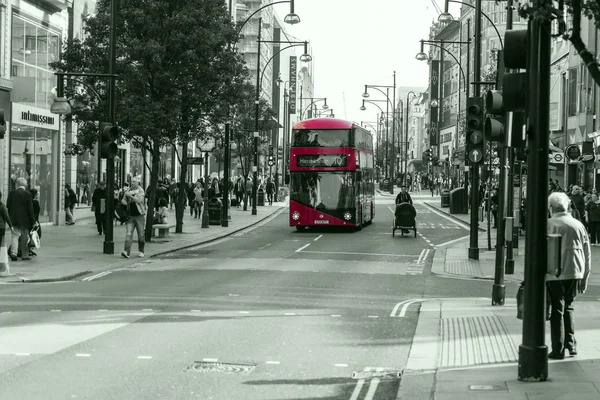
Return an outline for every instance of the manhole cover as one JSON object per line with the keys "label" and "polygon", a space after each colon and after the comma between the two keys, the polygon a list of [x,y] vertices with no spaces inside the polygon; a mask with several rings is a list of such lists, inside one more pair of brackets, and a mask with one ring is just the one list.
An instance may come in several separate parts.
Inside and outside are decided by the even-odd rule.
{"label": "manhole cover", "polygon": [[220,362],[213,362],[197,361],[192,364],[185,369],[188,371],[206,373],[212,373],[239,374],[249,374],[256,368],[257,364],[224,363]]}

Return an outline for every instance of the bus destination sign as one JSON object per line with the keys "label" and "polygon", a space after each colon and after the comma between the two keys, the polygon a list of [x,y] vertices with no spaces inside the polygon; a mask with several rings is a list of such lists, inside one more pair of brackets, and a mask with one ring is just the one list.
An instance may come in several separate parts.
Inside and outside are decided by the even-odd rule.
{"label": "bus destination sign", "polygon": [[347,167],[347,156],[343,154],[322,154],[320,155],[297,155],[297,167]]}

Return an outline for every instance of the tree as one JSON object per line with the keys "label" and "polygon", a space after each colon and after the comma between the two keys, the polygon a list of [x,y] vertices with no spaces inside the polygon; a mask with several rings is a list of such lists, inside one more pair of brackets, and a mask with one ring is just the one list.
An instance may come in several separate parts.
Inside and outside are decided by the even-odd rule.
{"label": "tree", "polygon": [[[161,147],[180,143],[184,150],[178,158],[183,166],[187,165],[187,143],[205,134],[203,119],[222,103],[235,97],[228,85],[237,86],[245,76],[243,61],[232,45],[239,39],[223,0],[129,0],[120,2],[117,21],[117,116],[117,121],[126,139],[134,146],[150,153],[151,157],[147,223],[145,235],[147,240],[151,239],[152,223]],[[59,62],[52,66],[58,70],[95,73],[106,73],[108,64],[110,0],[98,0],[96,14],[85,22],[85,39],[68,44]],[[97,137],[96,121],[106,119],[105,103],[88,92],[79,92],[72,86],[66,93],[75,101],[74,118],[79,125],[78,144],[68,149],[74,154],[94,147]],[[87,76],[84,81],[106,98],[107,81]],[[183,203],[179,202],[178,218],[181,223]],[[185,182],[186,168],[182,168],[181,182]],[[181,193],[180,200],[185,200],[185,194]]]}
{"label": "tree", "polygon": [[[596,29],[600,28],[600,0],[558,0],[558,7],[555,7],[553,0],[538,0],[535,2],[530,2],[520,5],[519,10],[520,16],[524,18],[531,18],[549,20],[556,20],[558,23],[558,33],[553,37],[563,37],[563,39],[570,41],[586,66],[591,76],[598,86],[600,83],[600,66],[595,54],[589,51],[581,35],[581,24],[582,16],[589,20],[593,20]],[[570,14],[571,18],[571,28],[567,30],[567,19]]]}

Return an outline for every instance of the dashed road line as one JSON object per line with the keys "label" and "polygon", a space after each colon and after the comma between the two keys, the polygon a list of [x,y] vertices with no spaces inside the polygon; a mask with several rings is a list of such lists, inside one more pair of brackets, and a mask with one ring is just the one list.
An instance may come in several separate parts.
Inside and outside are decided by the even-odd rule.
{"label": "dashed road line", "polygon": [[78,353],[74,355],[77,357],[91,357],[91,354],[87,353]]}
{"label": "dashed road line", "polygon": [[271,365],[279,365],[280,363],[280,361],[266,361],[266,364]]}
{"label": "dashed road line", "polygon": [[230,292],[229,296],[232,297],[239,297],[239,294],[231,294]]}
{"label": "dashed road line", "polygon": [[242,314],[249,314],[249,311],[240,311],[237,313]]}
{"label": "dashed road line", "polygon": [[265,249],[270,246],[271,246],[270,242],[269,244],[266,244],[266,245],[259,248],[259,250],[261,250]]}
{"label": "dashed road line", "polygon": [[61,310],[55,309],[51,310],[49,311],[51,312],[61,312]]}
{"label": "dashed road line", "polygon": [[334,314],[330,316],[336,318],[338,317],[340,317],[342,316],[338,314]]}
{"label": "dashed road line", "polygon": [[294,316],[298,314],[295,313],[288,312],[284,314],[287,316]]}
{"label": "dashed road line", "polygon": [[203,358],[202,361],[205,362],[218,362],[218,358]]}
{"label": "dashed road line", "polygon": [[29,356],[32,354],[30,353],[16,353],[15,356]]}
{"label": "dashed road line", "polygon": [[137,359],[152,359],[152,356],[138,356]]}
{"label": "dashed road line", "polygon": [[310,242],[309,244],[305,244],[305,245],[294,251],[297,252],[301,252],[306,248],[310,246]]}
{"label": "dashed road line", "polygon": [[109,310],[105,309],[99,309],[96,311],[101,312],[105,312]]}
{"label": "dashed road line", "polygon": [[313,241],[317,241],[322,237],[324,236],[322,235],[320,235],[314,239],[313,240]]}
{"label": "dashed road line", "polygon": [[379,318],[379,316],[377,315],[369,315],[368,318]]}
{"label": "dashed road line", "polygon": [[334,367],[339,367],[343,368],[348,367],[348,364],[342,363],[338,363],[340,364],[334,364]]}

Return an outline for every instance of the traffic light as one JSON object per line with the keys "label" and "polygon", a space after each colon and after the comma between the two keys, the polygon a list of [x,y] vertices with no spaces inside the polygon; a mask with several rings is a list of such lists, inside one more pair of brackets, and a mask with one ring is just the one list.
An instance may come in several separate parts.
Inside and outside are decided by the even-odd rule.
{"label": "traffic light", "polygon": [[118,146],[116,142],[119,140],[120,135],[118,127],[111,123],[103,122],[100,125],[100,154],[102,159],[108,159],[113,158],[117,155],[118,151]]}
{"label": "traffic light", "polygon": [[0,139],[4,139],[5,134],[6,130],[6,122],[4,118],[4,109],[0,109]]}
{"label": "traffic light", "polygon": [[[486,110],[488,114],[485,123],[485,133],[486,139],[495,142],[502,142],[505,146],[524,147],[523,127],[524,121],[524,114],[527,97],[527,72],[505,72],[504,68],[526,68],[527,60],[526,44],[527,40],[527,30],[510,30],[505,33],[505,50],[499,51],[498,74],[498,85],[500,90],[489,91],[486,96]],[[511,137],[509,141],[506,123],[511,123]],[[506,113],[513,112],[509,122]]]}
{"label": "traffic light", "polygon": [[269,155],[268,158],[268,164],[269,166],[273,166],[275,164],[274,157],[273,155]]}
{"label": "traffic light", "polygon": [[483,162],[484,151],[482,130],[483,126],[483,99],[480,97],[470,97],[467,99],[466,134],[467,138],[466,143],[467,156],[471,164],[479,164]]}
{"label": "traffic light", "polygon": [[273,156],[274,154],[274,147],[271,143],[269,146],[269,156]]}
{"label": "traffic light", "polygon": [[423,160],[427,162],[430,162],[432,159],[432,150],[429,148],[423,152]]}

